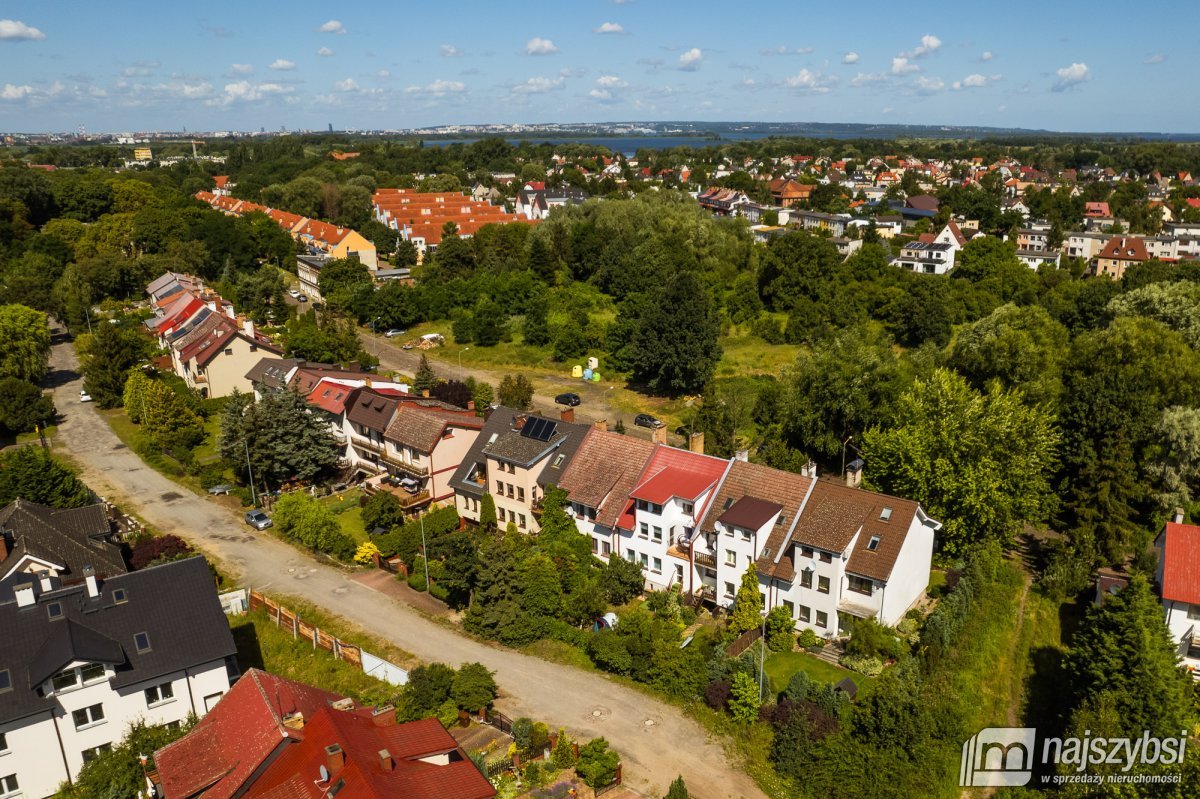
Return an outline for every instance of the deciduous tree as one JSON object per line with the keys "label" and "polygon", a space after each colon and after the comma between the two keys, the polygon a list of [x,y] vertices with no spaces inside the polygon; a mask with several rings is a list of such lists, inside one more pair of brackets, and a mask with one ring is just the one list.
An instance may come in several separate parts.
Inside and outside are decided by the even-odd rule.
{"label": "deciduous tree", "polygon": [[50,337],[46,314],[20,304],[0,305],[0,341],[4,342],[0,350],[0,378],[14,377],[37,384],[45,375],[48,369],[47,361],[50,350]]}

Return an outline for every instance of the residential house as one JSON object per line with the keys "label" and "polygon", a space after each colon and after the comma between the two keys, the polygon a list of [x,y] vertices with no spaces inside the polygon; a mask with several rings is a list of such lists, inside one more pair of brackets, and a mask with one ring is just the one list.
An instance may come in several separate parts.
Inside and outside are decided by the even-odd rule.
{"label": "residential house", "polygon": [[1105,233],[1087,231],[1083,232],[1068,232],[1064,245],[1066,255],[1071,258],[1078,258],[1091,263],[1111,237]]}
{"label": "residential house", "polygon": [[246,376],[250,369],[267,353],[281,356],[283,351],[255,332],[252,321],[245,320],[241,326],[223,315],[212,314],[186,335],[171,344],[172,361],[176,372],[185,380],[189,387],[197,390],[205,398],[225,397],[237,390],[243,393],[251,392],[254,388]]}
{"label": "residential house", "polygon": [[193,557],[102,580],[85,570],[85,582],[64,587],[56,576],[40,575],[17,587],[0,607],[0,725],[0,782],[5,796],[37,799],[54,795],[61,783],[76,778],[85,762],[117,745],[135,721],[154,725],[180,725],[191,715],[204,716],[229,689],[231,671],[235,672],[236,647],[216,593],[211,571],[203,558]]}
{"label": "residential house", "polygon": [[0,592],[7,593],[15,584],[26,582],[35,575],[46,574],[68,584],[82,581],[87,567],[100,579],[126,573],[126,565],[105,505],[98,503],[78,508],[62,509],[49,507],[23,499],[18,499],[0,509]]}
{"label": "residential house", "polygon": [[1119,280],[1130,266],[1147,261],[1149,257],[1145,244],[1141,238],[1129,236],[1112,236],[1097,255],[1091,271],[1095,275],[1101,275]]}
{"label": "residential house", "polygon": [[818,230],[827,232],[834,237],[841,237],[845,235],[846,227],[851,218],[847,215],[836,215],[813,211],[799,211],[793,218],[796,224],[806,230]]}
{"label": "residential house", "polygon": [[814,184],[805,184],[789,178],[782,178],[770,181],[769,188],[775,205],[783,207],[790,207],[800,202],[809,200],[816,187]]}
{"label": "residential house", "polygon": [[355,230],[317,220],[309,219],[293,231],[293,236],[302,244],[307,246],[312,254],[321,253],[333,259],[356,259],[373,271],[378,268],[377,252],[374,245]]}
{"label": "residential house", "polygon": [[385,433],[403,397],[401,392],[382,390],[364,386],[353,390],[346,399],[344,416],[345,432],[349,445],[347,456],[352,467],[375,473],[389,471],[383,458],[386,446]]}
{"label": "residential house", "polygon": [[1017,249],[1016,254],[1018,259],[1029,268],[1036,270],[1044,266],[1052,268],[1058,268],[1061,262],[1061,254],[1058,250],[1040,249],[1029,250]]}
{"label": "residential house", "polygon": [[326,263],[333,259],[329,256],[322,253],[299,255],[296,258],[297,272],[301,290],[313,302],[319,303],[325,301],[320,292],[320,273]]}
{"label": "residential house", "polygon": [[1178,648],[1178,654],[1189,671],[1200,680],[1200,615],[1200,526],[1182,523],[1184,515],[1177,511],[1172,522],[1167,523],[1155,542],[1159,557],[1156,580],[1162,600],[1166,624]]}
{"label": "residential house", "polygon": [[902,246],[900,255],[891,261],[892,265],[922,274],[945,274],[953,269],[955,260],[955,249],[949,244],[933,242],[924,242],[918,240],[906,243]]}
{"label": "residential house", "polygon": [[960,250],[966,246],[968,240],[956,221],[952,219],[939,231],[934,240],[934,243],[947,244],[956,252]]}
{"label": "residential house", "polygon": [[861,239],[833,238],[830,241],[837,249],[843,259],[848,258],[854,253],[861,249],[863,242]]}
{"label": "residential house", "polygon": [[1180,258],[1180,243],[1177,237],[1165,235],[1143,237],[1143,242],[1150,258],[1167,261],[1174,261]]}
{"label": "residential house", "polygon": [[567,492],[570,506],[580,532],[592,539],[592,547],[597,556],[605,560],[614,553],[620,556],[621,531],[632,533],[635,523],[634,504],[629,495],[638,482],[655,450],[655,443],[593,428],[589,430],[565,469],[559,487]]}
{"label": "residential house", "polygon": [[559,484],[568,465],[591,426],[542,417],[501,406],[492,410],[470,449],[450,481],[459,515],[477,524],[484,493],[491,493],[500,526],[512,521],[520,531],[535,533],[540,529],[538,512],[547,487]]}
{"label": "residential house", "polygon": [[1049,241],[1049,229],[1041,227],[1019,228],[1017,232],[1016,245],[1018,251],[1035,252],[1044,252],[1050,250]]}
{"label": "residential house", "polygon": [[397,476],[411,478],[412,494],[418,498],[424,496],[427,502],[441,502],[455,497],[451,481],[476,439],[484,422],[471,410],[456,409],[439,402],[433,404],[428,401],[416,400],[401,402],[385,429],[383,458],[388,471]]}
{"label": "residential house", "polygon": [[516,203],[516,213],[530,220],[541,220],[547,218],[553,208],[569,205],[580,205],[591,197],[587,192],[578,188],[567,186],[548,188],[541,182],[529,182],[518,193]]}
{"label": "residential house", "polygon": [[718,215],[728,216],[736,214],[739,206],[750,201],[749,197],[743,192],[733,189],[727,189],[716,187],[711,187],[698,195],[697,200],[702,207]]}

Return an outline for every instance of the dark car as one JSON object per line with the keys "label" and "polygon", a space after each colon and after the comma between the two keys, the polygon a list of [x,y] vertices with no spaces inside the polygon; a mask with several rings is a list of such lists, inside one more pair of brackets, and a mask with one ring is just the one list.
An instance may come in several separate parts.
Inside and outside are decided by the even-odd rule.
{"label": "dark car", "polygon": [[663,427],[664,423],[660,420],[648,414],[642,413],[634,416],[634,424],[637,426],[655,429]]}
{"label": "dark car", "polygon": [[554,400],[556,404],[571,406],[579,406],[581,403],[581,398],[577,393],[567,392],[556,396]]}
{"label": "dark car", "polygon": [[245,517],[246,523],[259,530],[262,530],[272,526],[273,522],[269,516],[263,511],[259,509],[255,509],[246,512]]}

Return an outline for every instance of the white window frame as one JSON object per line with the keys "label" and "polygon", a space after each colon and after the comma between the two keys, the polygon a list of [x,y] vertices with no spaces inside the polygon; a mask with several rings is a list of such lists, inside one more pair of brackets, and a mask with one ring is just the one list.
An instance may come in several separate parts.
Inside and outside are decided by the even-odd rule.
{"label": "white window frame", "polygon": [[737,555],[736,551],[731,549],[726,549],[726,556],[725,565],[729,566],[736,567],[737,563]]}
{"label": "white window frame", "polygon": [[662,559],[659,557],[654,557],[652,560],[651,571],[656,574],[662,574]]}
{"label": "white window frame", "polygon": [[0,776],[0,797],[7,797],[19,795],[20,791],[16,773],[8,775]]}
{"label": "white window frame", "polygon": [[[72,711],[72,720],[75,725],[76,731],[86,730],[107,722],[102,703],[98,703]],[[89,720],[82,724],[79,724],[75,714],[84,713]],[[98,708],[99,717],[95,717],[92,712]]]}
{"label": "white window frame", "polygon": [[[172,682],[166,682],[154,685],[144,690],[144,693],[148,708],[155,707],[175,701]],[[169,694],[164,696],[164,689]]]}

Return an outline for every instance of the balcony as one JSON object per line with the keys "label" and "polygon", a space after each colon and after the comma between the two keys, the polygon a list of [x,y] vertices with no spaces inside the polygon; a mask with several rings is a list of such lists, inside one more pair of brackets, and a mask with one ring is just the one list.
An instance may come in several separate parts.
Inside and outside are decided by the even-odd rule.
{"label": "balcony", "polygon": [[382,443],[373,441],[357,434],[351,435],[351,442],[355,447],[380,455],[384,455],[384,447]]}
{"label": "balcony", "polygon": [[384,461],[391,465],[396,467],[408,474],[415,476],[422,477],[427,476],[429,472],[428,467],[419,465],[403,460],[399,454],[390,452],[385,450],[382,452]]}
{"label": "balcony", "polygon": [[696,565],[702,566],[713,569],[717,569],[717,559],[715,554],[700,552],[693,552],[693,560]]}

